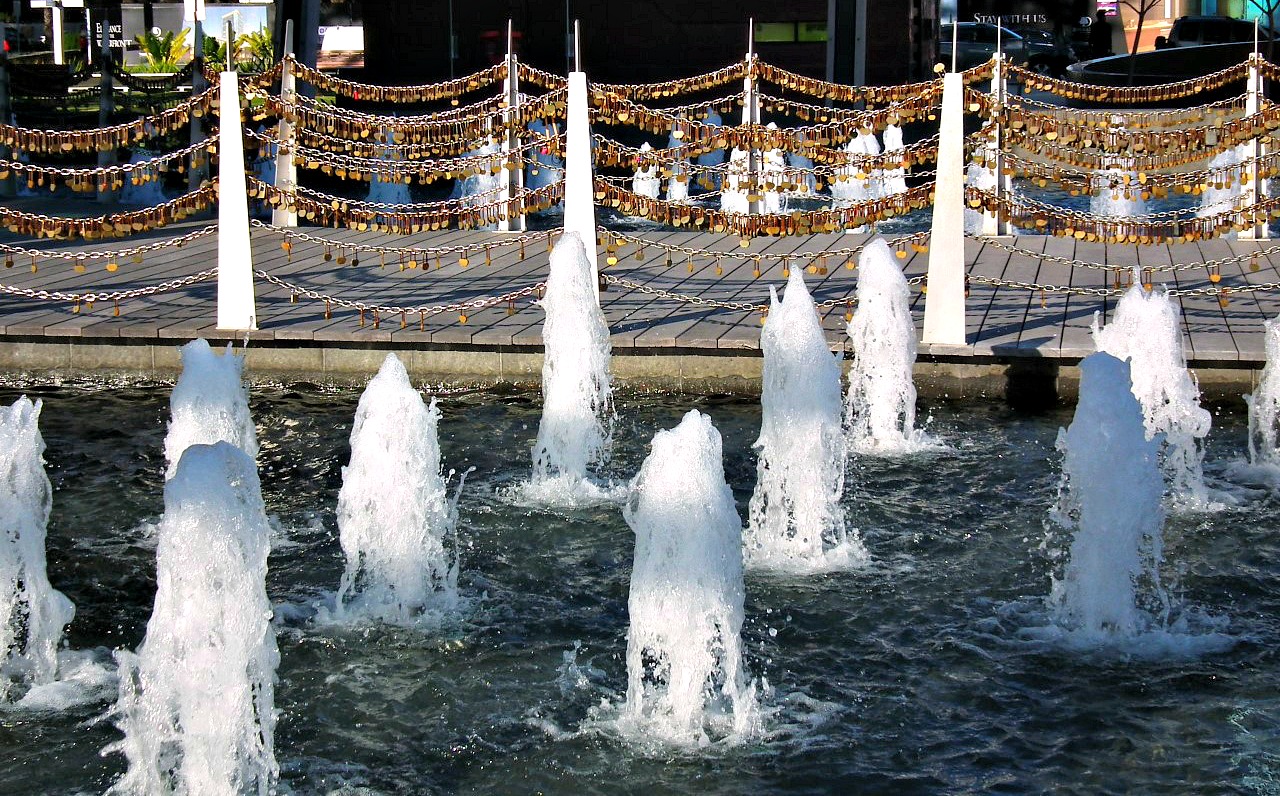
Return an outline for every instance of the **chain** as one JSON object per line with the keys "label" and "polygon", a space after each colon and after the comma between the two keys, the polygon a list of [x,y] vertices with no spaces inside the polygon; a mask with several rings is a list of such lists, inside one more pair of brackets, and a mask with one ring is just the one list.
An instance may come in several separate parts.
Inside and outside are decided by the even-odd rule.
{"label": "chain", "polygon": [[[259,269],[254,269],[255,276],[288,291],[294,296],[299,296],[337,306],[376,314],[433,316],[444,313],[461,313],[465,319],[466,312],[478,310],[504,303],[510,303],[530,295],[539,294],[545,289],[546,282],[540,282],[498,296],[480,297],[464,301],[445,304],[412,306],[380,305],[340,298],[288,282]],[[380,320],[375,317],[375,324]]]}
{"label": "chain", "polygon": [[[543,165],[538,161],[521,154],[525,149],[554,146],[559,147],[561,139],[554,136],[536,136],[521,142],[519,152],[505,153],[501,151],[450,158],[421,158],[405,159],[394,156],[365,156],[337,153],[301,146],[294,147],[294,159],[298,166],[315,169],[325,165],[358,174],[363,173],[395,174],[475,171],[482,166],[491,172],[493,165],[519,161],[527,165]],[[245,136],[263,145],[279,147],[282,143],[276,136],[245,129]]]}
{"label": "chain", "polygon": [[1104,110],[1093,110],[1069,108],[1028,96],[1006,94],[1006,105],[1011,110],[1022,111],[1018,106],[1034,106],[1055,113],[1065,113],[1086,119],[1097,118],[1096,124],[1109,124],[1118,119],[1120,125],[1127,128],[1157,125],[1163,125],[1166,120],[1172,125],[1196,120],[1196,116],[1210,109],[1222,118],[1228,114],[1221,109],[1228,108],[1237,113],[1242,111],[1246,96],[1240,95],[1189,109],[1132,111],[1120,109]]}
{"label": "chain", "polygon": [[456,245],[421,247],[399,247],[383,246],[353,241],[337,241],[298,231],[294,228],[281,227],[256,219],[250,219],[251,226],[271,231],[282,236],[289,241],[300,241],[322,245],[327,248],[383,254],[401,255],[406,253],[427,255],[464,254],[482,249],[500,249],[517,245],[523,246],[528,243],[544,239],[550,244],[554,231],[542,231],[497,237],[492,243],[465,245]]}
{"label": "chain", "polygon": [[177,150],[142,161],[87,168],[58,167],[32,164],[22,161],[0,160],[0,170],[9,170],[54,176],[63,178],[82,179],[97,176],[125,174],[157,168],[162,164],[184,157],[204,148],[214,155],[218,141],[214,138],[208,138]]}
{"label": "chain", "polygon": [[323,73],[298,61],[292,56],[287,55],[284,59],[299,79],[358,100],[397,102],[425,102],[451,98],[496,83],[506,77],[506,64],[502,63],[477,72],[445,82],[404,86],[382,86],[355,82]]}
{"label": "chain", "polygon": [[747,73],[745,61],[739,61],[712,72],[663,82],[646,84],[596,84],[594,88],[602,92],[623,96],[632,99],[659,99],[714,88],[745,77]]}
{"label": "chain", "polygon": [[114,291],[80,293],[31,289],[0,284],[0,293],[31,299],[92,304],[99,301],[108,301],[117,302],[176,290],[215,277],[219,269],[215,267],[194,274],[146,287]]}
{"label": "chain", "polygon": [[0,123],[0,144],[24,152],[64,153],[72,151],[105,151],[170,132],[187,123],[192,116],[198,116],[209,110],[218,94],[218,85],[213,85],[207,90],[155,115],[112,126],[69,131],[27,128]]}
{"label": "chain", "polygon": [[[966,279],[972,283],[982,284],[998,288],[1022,289],[1040,292],[1044,294],[1065,294],[1110,297],[1123,295],[1129,288],[1076,287],[1009,280],[970,274]],[[1232,286],[1220,286],[1192,288],[1176,288],[1166,289],[1167,296],[1176,298],[1183,297],[1214,296],[1224,300],[1232,294],[1243,293],[1269,292],[1280,290],[1280,282],[1267,282]]]}
{"label": "chain", "polygon": [[[731,301],[708,298],[691,294],[679,293],[649,286],[644,284],[606,273],[601,273],[601,277],[605,282],[630,290],[663,299],[691,305],[741,312],[754,312],[767,313],[770,308],[768,304],[756,304],[744,301]],[[857,303],[856,297],[831,298],[814,304],[817,309],[828,309],[837,306],[850,306]],[[921,284],[924,280],[924,275],[907,279],[907,284],[913,286]]]}
{"label": "chain", "polygon": [[[1265,170],[1274,169],[1280,157],[1280,152],[1270,152],[1258,157],[1248,157],[1229,164],[1197,170],[1174,172],[1136,174],[1136,188],[1151,185],[1175,186],[1209,182],[1216,182],[1215,178],[1229,177],[1233,183],[1241,180],[1239,173],[1244,172],[1258,164]],[[1016,153],[1007,151],[1002,154],[1005,161],[1014,165],[1018,173],[1025,177],[1051,179],[1062,182],[1062,175],[1089,181],[1104,175],[1097,171],[1071,167],[1053,166],[1022,157]],[[986,157],[979,156],[987,165],[996,159],[994,154]],[[1122,176],[1120,183],[1129,185]]]}
{"label": "chain", "polygon": [[[1068,266],[1113,272],[1130,270],[1133,266],[1118,266],[1075,259],[1023,249],[1003,243],[993,238],[966,233],[965,237],[1013,255],[1018,255],[1046,262],[1052,262]],[[1258,251],[1193,263],[1143,266],[1144,270],[1154,272],[1175,272],[1189,270],[1212,269],[1274,254],[1280,255],[1280,246],[1272,246]]]}
{"label": "chain", "polygon": [[279,105],[286,110],[301,108],[320,116],[340,116],[358,121],[371,127],[401,129],[412,127],[425,127],[445,123],[482,121],[502,112],[505,107],[505,97],[499,96],[450,110],[418,115],[394,115],[365,113],[345,108],[341,109],[299,94],[294,96],[292,102],[282,100]]}
{"label": "chain", "polygon": [[214,224],[178,237],[125,249],[102,251],[82,251],[72,252],[29,248],[0,242],[0,251],[10,255],[20,255],[70,261],[103,259],[114,260],[140,256],[150,252],[170,247],[181,247],[187,243],[216,232],[219,227]]}
{"label": "chain", "polygon": [[[402,204],[349,199],[303,186],[296,186],[292,192],[280,189],[275,189],[284,197],[297,196],[327,202],[336,207],[351,208],[363,211],[389,211],[393,214],[404,214],[442,212],[457,210],[478,210],[506,204],[507,200],[476,204],[477,200],[501,194],[506,189],[500,186],[462,198],[422,203],[408,203]],[[510,193],[513,202],[531,197],[537,189],[524,189]],[[250,182],[261,182],[251,177]]]}
{"label": "chain", "polygon": [[520,80],[550,90],[564,89],[568,83],[566,78],[537,68],[523,62],[517,62],[517,74]]}
{"label": "chain", "polygon": [[1010,76],[1028,86],[1062,96],[1118,103],[1134,103],[1171,100],[1219,88],[1237,80],[1244,79],[1248,64],[1243,62],[1207,75],[1187,80],[1137,87],[1117,87],[1089,85],[1045,76],[1015,64],[1006,64]]}
{"label": "chain", "polygon": [[[842,259],[851,258],[860,254],[871,241],[849,248],[816,252],[798,252],[787,254],[718,252],[649,240],[609,230],[602,226],[598,226],[597,231],[602,238],[611,238],[645,248],[651,246],[670,252],[674,252],[689,256],[699,256],[707,258],[730,257],[742,257],[759,261],[791,261],[816,260],[820,258]],[[922,231],[889,239],[885,242],[892,248],[900,248],[908,244],[920,246],[920,242],[930,238],[930,231]]]}

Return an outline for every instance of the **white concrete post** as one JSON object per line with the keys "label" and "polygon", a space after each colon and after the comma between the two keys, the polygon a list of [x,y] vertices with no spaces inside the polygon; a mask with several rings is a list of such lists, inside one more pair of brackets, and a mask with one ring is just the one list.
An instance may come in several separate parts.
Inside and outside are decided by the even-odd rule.
{"label": "white concrete post", "polygon": [[[275,188],[292,195],[297,189],[297,168],[294,156],[297,144],[296,131],[293,124],[282,117],[278,123],[277,146],[275,160]],[[296,77],[291,67],[291,58],[294,54],[294,39],[293,20],[286,20],[283,48],[284,54],[280,95],[282,103],[287,107],[297,102]],[[297,208],[286,200],[272,210],[272,224],[282,227],[296,227],[298,223]]]}
{"label": "white concrete post", "polygon": [[[1266,197],[1262,175],[1262,159],[1266,152],[1265,146],[1259,138],[1253,138],[1244,145],[1245,150],[1254,163],[1246,171],[1249,177],[1241,187],[1242,203],[1244,207],[1250,208]],[[1255,50],[1248,61],[1248,74],[1246,92],[1245,115],[1250,116],[1259,112],[1261,99],[1264,94],[1261,71],[1259,65],[1260,56]],[[1238,240],[1264,240],[1270,238],[1269,227],[1269,213],[1254,217],[1252,209],[1247,217],[1252,223],[1238,233]]]}
{"label": "white concrete post", "polygon": [[964,83],[961,73],[951,72],[943,75],[943,94],[940,118],[940,137],[930,242],[923,340],[925,344],[965,345],[964,161],[963,100]]}
{"label": "white concrete post", "polygon": [[[758,128],[760,124],[760,106],[758,85],[754,75],[756,54],[754,52],[754,20],[749,18],[748,50],[745,57],[744,98],[742,124]],[[760,169],[762,153],[754,147],[749,147],[747,163],[747,180],[749,196],[761,196],[762,190],[760,183]],[[758,214],[760,210],[760,199],[748,201],[748,214]]]}
{"label": "white concrete post", "polygon": [[236,72],[225,72],[221,75],[219,96],[218,268],[217,325],[218,330],[241,331],[257,329],[243,142],[243,124]]}
{"label": "white concrete post", "polygon": [[522,189],[524,176],[523,151],[521,143],[522,131],[515,128],[514,122],[519,116],[520,101],[518,67],[518,60],[514,51],[512,21],[508,20],[507,36],[506,74],[503,91],[506,104],[503,114],[506,131],[502,138],[503,169],[500,175],[501,199],[505,211],[498,221],[498,232],[524,232],[526,228],[526,214],[522,211],[513,218],[512,193]]}
{"label": "white concrete post", "polygon": [[573,71],[568,76],[567,115],[564,202],[564,232],[578,232],[592,266],[593,284],[599,292],[593,174],[586,74],[581,71]]}
{"label": "white concrete post", "polygon": [[[1007,88],[1007,71],[1005,67],[1005,57],[998,51],[994,57],[993,74],[991,84],[991,94],[996,111],[993,117],[993,130],[994,160],[991,164],[996,176],[994,191],[997,198],[1001,198],[1004,193],[1005,185],[1003,147],[1003,130],[1000,125],[999,114],[1004,105]],[[1010,234],[1009,225],[1000,223],[998,212],[983,209],[982,216],[982,224],[981,235],[986,236],[998,236],[1004,234]]]}

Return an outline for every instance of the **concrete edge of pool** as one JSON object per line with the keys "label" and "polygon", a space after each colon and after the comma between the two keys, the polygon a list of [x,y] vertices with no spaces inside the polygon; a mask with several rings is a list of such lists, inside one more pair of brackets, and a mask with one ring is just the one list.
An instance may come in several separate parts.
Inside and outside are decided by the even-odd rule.
{"label": "concrete edge of pool", "polygon": [[[335,344],[331,342],[251,340],[247,348],[235,344],[246,355],[246,376],[250,381],[267,382],[301,380],[340,385],[361,385],[376,372],[388,352],[396,352],[413,378],[432,384],[466,387],[508,385],[527,386],[539,383],[543,357],[540,347],[423,346],[386,343]],[[916,388],[922,398],[999,399],[1015,404],[1047,405],[1059,400],[1075,401],[1079,381],[1078,358],[1049,359],[1032,356],[993,355],[981,356],[922,352],[915,367]],[[94,376],[171,379],[180,371],[179,348],[187,339],[134,341],[117,338],[19,339],[0,339],[0,374],[37,379],[70,379]],[[757,349],[624,348],[614,350],[612,369],[616,383],[629,389],[754,395],[760,393],[763,358]],[[1261,373],[1261,362],[1198,361],[1191,357],[1189,365],[1198,378],[1203,397],[1210,401],[1237,401],[1256,387]],[[224,345],[230,340],[210,335],[211,343]]]}

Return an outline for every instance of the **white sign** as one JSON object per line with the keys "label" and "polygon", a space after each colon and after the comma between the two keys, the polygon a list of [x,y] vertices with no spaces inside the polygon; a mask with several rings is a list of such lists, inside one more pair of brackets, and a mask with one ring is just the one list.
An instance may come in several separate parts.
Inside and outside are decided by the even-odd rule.
{"label": "white sign", "polygon": [[204,22],[206,18],[205,7],[205,0],[184,0],[184,14],[183,18],[184,22],[188,22],[197,21]]}
{"label": "white sign", "polygon": [[84,8],[85,4],[85,0],[31,0],[31,8]]}

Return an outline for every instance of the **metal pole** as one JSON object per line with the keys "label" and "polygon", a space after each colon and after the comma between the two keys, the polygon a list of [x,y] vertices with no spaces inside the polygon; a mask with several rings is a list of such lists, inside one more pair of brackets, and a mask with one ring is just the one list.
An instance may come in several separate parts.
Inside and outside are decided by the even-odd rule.
{"label": "metal pole", "polygon": [[[7,124],[11,122],[11,111],[9,87],[9,64],[8,53],[0,49],[0,122]],[[0,198],[12,198],[16,193],[16,176],[12,171],[0,181]],[[7,159],[12,159],[13,153],[8,147],[0,146],[0,157]],[[3,37],[5,26],[0,23],[0,41],[4,41]]]}
{"label": "metal pole", "polygon": [[61,0],[54,0],[51,9],[53,45],[54,45],[54,60],[55,64],[61,65],[65,63],[63,44],[63,11]]}
{"label": "metal pole", "polygon": [[867,50],[867,6],[868,0],[855,0],[855,30],[853,84],[858,85],[866,85]]}
{"label": "metal pole", "polygon": [[[754,128],[760,124],[760,113],[756,82],[754,78],[755,59],[754,46],[754,21],[752,17],[749,21],[748,42],[748,50],[746,56],[746,74],[744,78],[744,123]],[[748,193],[748,214],[756,214],[760,212],[761,187],[759,183],[760,154],[754,146],[748,146],[748,171],[747,175]],[[752,135],[756,134],[753,128]]]}
{"label": "metal pole", "polygon": [[951,72],[957,72],[958,40],[958,14],[953,15],[952,55],[951,62]]}
{"label": "metal pole", "polygon": [[526,219],[524,207],[517,212],[513,206],[512,195],[523,188],[524,168],[522,158],[521,131],[517,130],[513,120],[519,118],[520,96],[519,89],[518,60],[514,51],[513,24],[509,18],[507,29],[507,75],[504,85],[505,108],[503,113],[506,131],[503,140],[504,165],[501,177],[502,197],[505,211],[498,223],[499,232],[526,231]]}
{"label": "metal pole", "polygon": [[[1252,157],[1253,163],[1249,168],[1250,179],[1243,180],[1242,191],[1242,204],[1249,210],[1244,220],[1248,222],[1238,235],[1240,240],[1262,240],[1270,237],[1267,213],[1257,213],[1255,207],[1265,197],[1264,184],[1262,177],[1262,160],[1266,151],[1261,139],[1256,137],[1245,143],[1246,150]],[[1264,95],[1259,53],[1255,52],[1250,57],[1248,64],[1248,82],[1246,92],[1245,115],[1250,117],[1258,113],[1261,108],[1261,101]]]}
{"label": "metal pole", "polygon": [[[297,185],[297,166],[293,156],[296,146],[296,135],[293,124],[285,118],[280,118],[278,125],[278,139],[275,163],[275,187],[293,195]],[[296,103],[296,77],[291,67],[294,50],[294,20],[286,19],[283,44],[284,66],[282,71],[280,97],[286,108]],[[298,222],[296,207],[290,205],[290,200],[285,200],[272,210],[272,222],[278,227],[296,227]]]}
{"label": "metal pole", "polygon": [[455,76],[455,61],[456,57],[455,48],[455,40],[453,10],[453,0],[449,0],[447,12],[449,73],[451,81]]}
{"label": "metal pole", "polygon": [[[113,57],[110,50],[109,16],[104,5],[100,27],[100,61],[101,73],[99,115],[99,127],[110,127],[114,108],[114,94],[112,74]],[[99,167],[114,165],[118,159],[115,149],[99,150],[97,159]],[[99,202],[113,202],[117,195],[112,185],[105,181],[97,196]],[[89,49],[93,49],[91,41]]]}
{"label": "metal pole", "polygon": [[[203,43],[204,35],[201,21],[197,16],[193,22],[192,96],[196,96],[207,88],[204,72]],[[203,165],[197,166],[197,154],[193,154],[188,172],[188,189],[195,191],[203,181],[205,170]],[[201,117],[192,116],[190,122],[190,143],[194,144],[204,140],[204,126]]]}
{"label": "metal pole", "polygon": [[233,25],[231,19],[225,20],[225,72],[231,72],[235,71],[235,63],[234,59],[235,49],[235,37]]}

